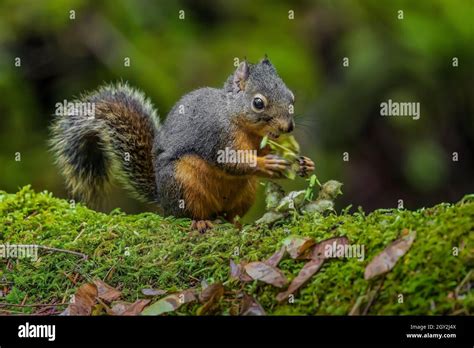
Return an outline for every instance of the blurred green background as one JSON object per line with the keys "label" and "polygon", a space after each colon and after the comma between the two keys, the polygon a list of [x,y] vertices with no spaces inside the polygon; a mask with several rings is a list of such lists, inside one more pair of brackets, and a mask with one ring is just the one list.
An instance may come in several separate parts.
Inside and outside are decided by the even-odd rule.
{"label": "blurred green background", "polygon": [[[337,179],[344,183],[340,207],[350,204],[369,210],[396,206],[399,199],[403,200],[406,208],[416,208],[444,201],[456,201],[466,193],[474,192],[474,68],[474,2],[470,0],[370,1],[345,0],[335,1],[151,1],[113,0],[107,1],[59,0],[31,1],[2,0],[0,6],[0,189],[13,192],[23,185],[31,183],[35,190],[48,190],[61,197],[67,197],[62,180],[47,149],[48,129],[56,104],[109,81],[126,80],[144,91],[151,98],[163,119],[180,96],[198,87],[207,86],[220,87],[232,71],[235,56],[255,62],[267,54],[283,79],[296,95],[296,136],[304,152],[315,161],[319,180]],[[421,102],[421,119],[413,120],[409,117],[380,117],[380,103],[388,100]],[[118,206],[129,213],[153,208],[139,204],[119,189],[114,189],[102,209],[107,211]],[[263,196],[246,217],[252,219],[261,213]],[[284,182],[288,189],[304,188],[305,182],[299,179],[293,182]],[[343,67],[343,57],[349,57],[349,67]],[[130,57],[130,67],[123,66],[125,57]],[[21,67],[15,67],[15,57],[21,58]],[[453,56],[458,58],[459,66],[453,68]],[[16,152],[21,153],[21,161],[15,161]],[[458,161],[453,161],[453,152],[458,153]],[[294,19],[289,19],[289,11],[294,11]],[[345,151],[350,161],[343,161]],[[185,18],[179,19],[181,9]]]}

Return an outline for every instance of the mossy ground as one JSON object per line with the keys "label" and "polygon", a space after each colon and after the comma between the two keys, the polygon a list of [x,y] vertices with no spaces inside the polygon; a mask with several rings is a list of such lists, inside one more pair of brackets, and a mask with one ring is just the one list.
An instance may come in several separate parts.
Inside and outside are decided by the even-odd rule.
{"label": "mossy ground", "polygon": [[[334,214],[328,216],[314,215],[296,216],[271,228],[246,225],[240,233],[232,224],[222,224],[202,236],[189,232],[190,220],[167,218],[151,213],[127,215],[117,210],[108,214],[98,213],[79,204],[73,207],[65,200],[55,198],[49,193],[36,193],[27,186],[15,194],[0,192],[0,244],[36,244],[82,252],[90,257],[86,260],[71,254],[41,250],[37,262],[26,259],[0,260],[1,287],[9,290],[8,295],[0,299],[0,303],[46,303],[68,301],[70,295],[84,282],[98,278],[121,290],[125,300],[133,301],[144,296],[140,290],[144,288],[158,288],[172,292],[198,286],[203,278],[209,283],[220,281],[226,286],[226,293],[217,314],[228,314],[237,290],[242,290],[256,297],[268,314],[323,315],[347,315],[359,297],[380,286],[375,299],[369,309],[367,314],[472,314],[474,310],[474,291],[468,291],[457,297],[452,294],[474,267],[474,196],[467,196],[457,204],[440,204],[434,207],[417,211],[397,210],[379,210],[367,215],[362,212]],[[336,236],[347,236],[351,244],[362,244],[365,248],[365,260],[359,261],[355,258],[330,260],[296,295],[293,303],[279,304],[274,298],[281,289],[256,281],[245,284],[229,280],[229,259],[251,261],[264,260],[277,250],[288,233],[312,237],[317,241]],[[369,281],[364,280],[364,269],[368,262],[401,234],[403,229],[416,230],[417,235],[413,246],[387,275]],[[286,258],[278,265],[290,280],[297,275],[304,262]],[[195,314],[198,304],[187,304],[178,309],[176,314]],[[34,308],[26,307],[10,307],[1,305],[1,311],[28,313]],[[403,294],[403,303],[399,303],[399,294]],[[240,256],[233,256],[237,249]],[[77,284],[72,281],[76,276]]]}

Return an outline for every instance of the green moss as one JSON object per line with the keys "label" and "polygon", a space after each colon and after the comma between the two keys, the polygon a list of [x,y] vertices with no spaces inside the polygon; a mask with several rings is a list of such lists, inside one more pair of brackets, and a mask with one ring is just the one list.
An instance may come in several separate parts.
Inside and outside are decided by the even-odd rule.
{"label": "green moss", "polygon": [[[398,210],[379,210],[367,215],[360,211],[352,214],[344,211],[341,215],[309,215],[293,217],[270,228],[247,225],[240,232],[229,224],[222,224],[202,236],[189,232],[190,220],[167,218],[151,213],[128,215],[116,210],[109,214],[98,213],[80,204],[73,207],[67,201],[55,198],[48,192],[36,193],[27,186],[15,194],[0,193],[0,244],[36,244],[81,252],[90,257],[86,260],[71,254],[41,250],[38,261],[23,259],[0,260],[0,279],[11,290],[6,298],[0,298],[0,302],[19,303],[26,297],[26,303],[46,303],[66,301],[81,283],[98,277],[123,291],[123,299],[131,301],[143,297],[140,289],[152,287],[172,291],[183,290],[198,285],[203,278],[209,282],[222,281],[226,288],[226,298],[232,299],[233,291],[242,290],[255,296],[269,314],[330,314],[347,315],[358,299],[379,286],[376,297],[369,309],[368,314],[472,314],[474,309],[474,292],[470,291],[457,297],[451,295],[473,267],[474,235],[474,195],[467,196],[457,204],[443,203],[431,208],[416,211]],[[347,236],[352,244],[364,245],[366,259],[360,262],[355,258],[337,259],[326,262],[322,269],[295,295],[294,303],[278,304],[274,297],[281,290],[257,281],[244,284],[229,280],[229,259],[254,261],[265,259],[277,250],[288,233],[314,237],[318,241],[335,236]],[[417,235],[413,246],[387,275],[369,281],[364,280],[364,269],[369,261],[402,233],[402,229],[417,230]],[[297,275],[304,262],[285,258],[278,267],[291,279]],[[190,303],[178,309],[177,314],[194,314],[199,305]],[[221,301],[221,313],[228,313],[232,301]],[[79,282],[75,285],[71,280],[77,273]],[[459,248],[459,253],[453,256],[453,248]],[[403,294],[403,303],[399,303],[399,294]],[[362,297],[363,306],[368,298]],[[20,309],[26,313],[32,309]]]}

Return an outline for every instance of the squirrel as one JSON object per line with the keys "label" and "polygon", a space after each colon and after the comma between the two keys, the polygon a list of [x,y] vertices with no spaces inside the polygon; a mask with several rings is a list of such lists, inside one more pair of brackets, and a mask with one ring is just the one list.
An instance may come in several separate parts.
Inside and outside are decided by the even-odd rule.
{"label": "squirrel", "polygon": [[[258,177],[271,178],[284,178],[283,172],[291,165],[286,159],[270,154],[269,146],[259,149],[263,137],[277,138],[280,134],[291,132],[295,126],[290,107],[295,101],[294,95],[279,76],[270,60],[266,57],[254,65],[244,60],[228,78],[222,88],[201,88],[184,95],[172,108],[164,122],[160,123],[155,108],[142,92],[122,82],[103,86],[92,92],[79,96],[79,102],[94,103],[94,117],[69,112],[56,117],[52,124],[50,145],[68,188],[74,196],[87,203],[92,203],[100,197],[112,179],[116,179],[139,200],[158,204],[164,214],[193,219],[191,228],[203,232],[213,227],[212,220],[222,216],[232,223],[237,216],[242,217],[249,209],[255,200]],[[219,161],[219,152],[225,149],[248,150],[252,157],[252,161]],[[314,164],[308,157],[301,157],[299,176],[305,176],[314,169]]]}

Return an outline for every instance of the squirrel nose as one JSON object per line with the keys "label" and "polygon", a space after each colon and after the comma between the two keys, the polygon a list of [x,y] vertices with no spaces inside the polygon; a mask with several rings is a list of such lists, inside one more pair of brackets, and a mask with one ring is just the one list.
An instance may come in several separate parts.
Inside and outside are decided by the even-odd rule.
{"label": "squirrel nose", "polygon": [[294,121],[292,120],[290,121],[289,122],[287,130],[288,133],[293,131],[294,127]]}
{"label": "squirrel nose", "polygon": [[292,118],[291,120],[285,121],[280,121],[279,128],[278,126],[280,132],[287,133],[293,131],[294,127],[294,121]]}

